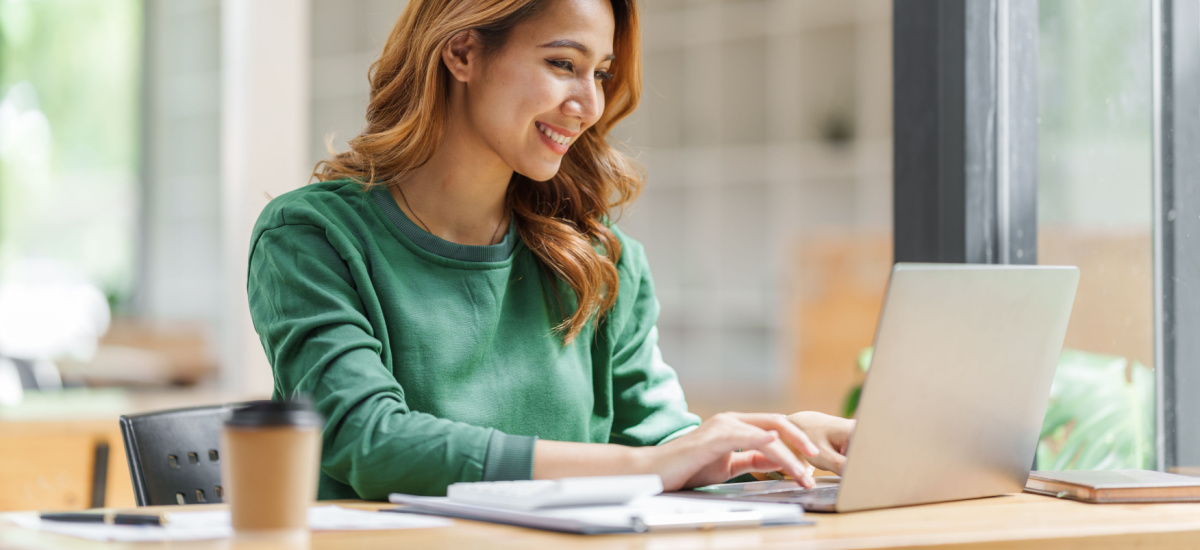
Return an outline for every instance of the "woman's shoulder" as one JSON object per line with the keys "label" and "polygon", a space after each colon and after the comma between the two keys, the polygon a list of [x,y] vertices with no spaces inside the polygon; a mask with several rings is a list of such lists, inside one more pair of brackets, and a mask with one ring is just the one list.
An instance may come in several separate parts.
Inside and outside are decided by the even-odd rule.
{"label": "woman's shoulder", "polygon": [[621,253],[616,265],[619,272],[640,278],[643,272],[648,272],[648,261],[642,243],[622,230],[615,222],[606,222],[606,224],[616,237],[621,246]]}
{"label": "woman's shoulder", "polygon": [[314,225],[323,227],[353,223],[361,218],[362,205],[366,195],[362,183],[344,179],[317,182],[309,184],[272,198],[259,215],[255,229],[255,233],[290,225]]}
{"label": "woman's shoulder", "polygon": [[618,292],[616,308],[622,310],[629,307],[641,297],[654,294],[652,277],[650,271],[650,264],[643,246],[641,242],[622,230],[615,223],[609,223],[608,227],[614,233],[621,245],[621,251],[616,266],[618,273]]}
{"label": "woman's shoulder", "polygon": [[645,319],[651,319],[657,316],[658,305],[648,259],[642,243],[618,227],[615,223],[609,222],[608,226],[621,244],[621,253],[616,265],[618,273],[618,283],[616,300],[611,310],[605,314],[605,324],[612,335],[622,334],[631,326],[635,326]]}

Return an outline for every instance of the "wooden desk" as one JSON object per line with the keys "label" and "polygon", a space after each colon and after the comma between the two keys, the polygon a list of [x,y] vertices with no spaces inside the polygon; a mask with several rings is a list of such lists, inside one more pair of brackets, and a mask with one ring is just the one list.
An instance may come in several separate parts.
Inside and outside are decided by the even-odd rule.
{"label": "wooden desk", "polygon": [[[114,419],[57,421],[0,422],[0,484],[0,511],[40,508],[68,510],[90,508],[92,504],[95,475],[105,474],[102,502],[111,507],[134,506],[135,501],[118,421]],[[108,448],[107,463],[101,472],[96,472],[95,449],[97,444],[106,444]]]}
{"label": "wooden desk", "polygon": [[[1,410],[0,421],[0,511],[31,509],[49,509],[68,510],[89,508],[97,495],[93,495],[97,474],[103,473],[103,505],[110,507],[133,507],[135,500],[118,419],[123,414],[246,400],[251,396],[229,396],[210,391],[196,390],[117,394],[100,390],[102,399],[90,406],[72,407],[70,394],[65,392],[61,398],[52,393],[39,399],[45,402],[32,413],[17,415],[13,409]],[[100,443],[108,446],[107,467],[97,473],[95,448]],[[63,399],[62,407],[55,407],[55,399]]]}
{"label": "wooden desk", "polygon": [[[986,499],[848,514],[811,514],[817,525],[808,527],[787,527],[630,535],[586,536],[561,534],[460,520],[447,528],[384,531],[322,532],[313,533],[311,549],[477,548],[548,549],[562,548],[659,550],[663,549],[764,548],[841,549],[935,547],[945,549],[1051,549],[1200,548],[1200,504],[1092,505],[1026,494],[1020,494]],[[161,548],[204,550],[258,548],[226,540],[185,543],[142,543],[130,544],[100,543],[21,529],[0,520],[0,548],[84,550],[117,549],[146,550]],[[357,502],[340,504],[369,509],[383,508],[386,504]]]}

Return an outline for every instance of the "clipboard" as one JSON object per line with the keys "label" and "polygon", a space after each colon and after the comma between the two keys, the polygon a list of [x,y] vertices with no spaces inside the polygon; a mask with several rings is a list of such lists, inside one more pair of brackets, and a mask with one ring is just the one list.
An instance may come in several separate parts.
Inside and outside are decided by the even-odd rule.
{"label": "clipboard", "polygon": [[551,508],[529,511],[519,511],[453,502],[445,497],[424,497],[397,493],[390,495],[389,501],[404,506],[386,510],[390,512],[425,514],[519,526],[566,533],[587,534],[623,534],[662,531],[699,530],[784,525],[812,525],[805,518],[803,508],[792,504],[735,502],[704,500],[665,495],[641,498],[624,505]]}

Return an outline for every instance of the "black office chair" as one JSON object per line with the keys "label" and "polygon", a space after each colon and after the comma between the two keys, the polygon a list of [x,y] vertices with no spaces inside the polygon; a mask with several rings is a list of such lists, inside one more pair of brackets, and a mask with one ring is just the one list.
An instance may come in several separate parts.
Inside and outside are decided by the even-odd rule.
{"label": "black office chair", "polygon": [[220,436],[224,420],[229,410],[245,404],[240,403],[161,411],[120,417],[121,428],[137,506],[185,504],[218,503],[223,501],[220,473]]}

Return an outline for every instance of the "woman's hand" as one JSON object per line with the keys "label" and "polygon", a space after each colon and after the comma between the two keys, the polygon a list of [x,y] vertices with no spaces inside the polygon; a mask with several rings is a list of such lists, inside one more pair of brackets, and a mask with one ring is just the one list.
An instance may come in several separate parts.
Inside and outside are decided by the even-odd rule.
{"label": "woman's hand", "polygon": [[808,462],[818,468],[836,473],[840,476],[846,461],[845,455],[851,435],[856,427],[856,420],[833,416],[817,412],[808,411],[793,414],[787,417],[790,422],[797,426],[807,434],[816,445],[819,450],[819,455],[813,456],[809,455]]}
{"label": "woman's hand", "polygon": [[719,483],[742,474],[753,472],[783,471],[799,481],[805,487],[815,486],[807,465],[791,449],[797,449],[803,456],[816,457],[820,450],[798,425],[782,414],[728,412],[715,415],[702,423],[697,429],[661,446],[642,448],[648,455],[650,471],[659,474],[667,491]]}

